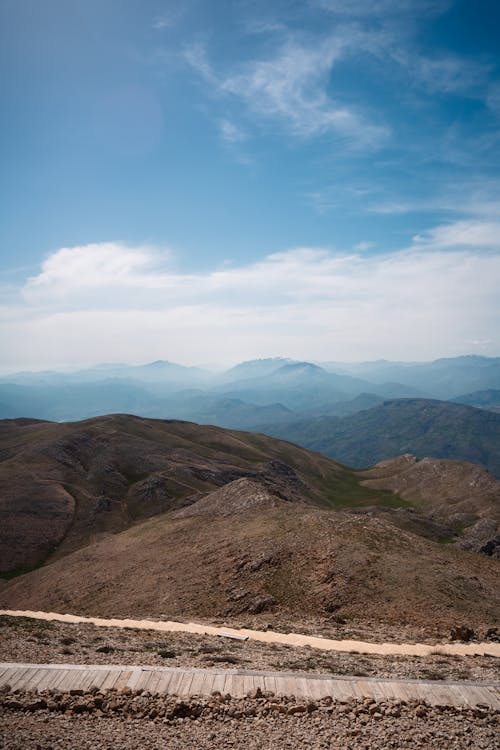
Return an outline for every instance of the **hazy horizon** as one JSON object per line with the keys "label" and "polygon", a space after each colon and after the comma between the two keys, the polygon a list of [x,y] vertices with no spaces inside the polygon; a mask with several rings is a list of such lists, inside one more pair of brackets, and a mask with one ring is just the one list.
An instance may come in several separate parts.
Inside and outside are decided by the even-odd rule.
{"label": "hazy horizon", "polygon": [[500,62],[497,37],[500,9],[485,1],[437,0],[350,2],[327,0],[207,3],[199,0],[180,5],[164,0],[69,3],[28,1],[0,5],[2,120],[0,124],[2,159],[0,242],[0,345],[2,370],[77,368],[104,361],[237,362],[286,352],[292,359],[354,361],[374,360],[425,361],[472,352],[492,357],[500,353]]}
{"label": "hazy horizon", "polygon": [[342,360],[326,358],[322,360],[292,358],[286,355],[276,355],[269,357],[259,357],[242,360],[232,360],[207,363],[203,362],[181,362],[165,358],[153,360],[147,360],[112,362],[92,362],[73,367],[66,365],[55,365],[51,367],[36,367],[32,369],[10,368],[0,368],[0,377],[25,373],[35,374],[46,372],[55,372],[63,374],[70,374],[88,370],[95,370],[109,368],[117,368],[144,367],[155,364],[164,363],[202,370],[216,374],[225,372],[239,365],[266,360],[281,360],[295,364],[311,364],[319,366],[327,365],[351,366],[380,363],[408,365],[428,364],[443,359],[457,359],[479,357],[489,359],[498,359],[500,355],[486,355],[476,352],[469,352],[450,357],[437,357],[432,359],[414,360],[391,360],[379,357],[374,359]]}

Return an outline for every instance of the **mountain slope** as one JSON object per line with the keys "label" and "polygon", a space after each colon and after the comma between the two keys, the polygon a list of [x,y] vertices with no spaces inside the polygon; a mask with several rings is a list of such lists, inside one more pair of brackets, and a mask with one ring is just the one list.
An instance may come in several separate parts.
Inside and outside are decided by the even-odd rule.
{"label": "mountain slope", "polygon": [[108,616],[141,616],[171,618],[238,617],[261,612],[286,614],[290,617],[330,616],[333,612],[344,617],[421,625],[449,625],[462,620],[476,627],[493,626],[500,611],[499,561],[440,545],[396,527],[384,519],[323,510],[314,506],[290,502],[244,477],[210,493],[191,506],[154,517],[119,534],[108,536],[26,575],[14,579],[0,591],[0,607],[64,610]]}
{"label": "mountain slope", "polygon": [[97,534],[121,531],[139,520],[193,501],[200,495],[241,477],[256,479],[288,500],[329,505],[357,502],[392,500],[391,493],[378,493],[362,487],[351,471],[324,457],[261,435],[241,433],[183,422],[142,419],[124,415],[112,415],[75,423],[58,424],[28,420],[7,420],[0,423],[0,572],[41,564],[50,554],[61,555],[87,543]]}
{"label": "mountain slope", "polygon": [[500,412],[500,389],[486,389],[467,394],[463,394],[451,400],[455,403],[459,403],[489,410]]}
{"label": "mountain slope", "polygon": [[473,355],[450,358],[442,358],[429,362],[392,362],[382,360],[355,364],[335,363],[324,363],[324,367],[330,371],[347,374],[377,383],[392,381],[415,388],[437,399],[451,399],[461,394],[479,390],[500,388],[500,358],[491,358]]}
{"label": "mountain slope", "polygon": [[[453,540],[461,549],[472,550],[500,558],[500,482],[485,470],[474,464],[444,459],[425,458],[421,460],[407,454],[399,457],[380,462],[373,467],[359,473],[365,486],[386,490],[391,489],[413,505],[410,513],[393,515],[391,520],[410,530],[429,535],[432,530],[439,535],[441,529],[442,538],[447,536],[443,531],[448,529],[448,542]],[[415,512],[418,508],[418,518]]]}
{"label": "mountain slope", "polygon": [[410,453],[422,459],[427,456],[469,461],[485,467],[500,478],[500,414],[453,403],[423,399],[403,399],[385,402],[381,405],[343,418],[327,417],[301,420],[295,423],[261,427],[263,431],[278,437],[294,441],[310,449],[320,451],[341,462],[361,468],[400,454]]}
{"label": "mountain slope", "polygon": [[[332,616],[434,625],[466,620],[474,626],[493,626],[500,611],[500,561],[491,554],[474,554],[442,542],[461,531],[450,526],[457,513],[451,498],[443,495],[443,482],[420,481],[420,491],[404,499],[390,486],[399,471],[383,469],[376,475],[358,474],[319,454],[268,437],[182,422],[143,419],[125,415],[111,415],[74,424],[58,424],[28,420],[6,420],[0,424],[0,554],[5,571],[21,566],[40,566],[0,584],[0,607],[48,609],[119,616],[206,617],[239,617],[258,612],[279,613],[289,617]],[[481,495],[477,501],[459,497],[460,510],[489,521],[494,515],[483,502],[487,487],[498,506],[499,484],[493,481],[490,487],[480,471],[475,475]],[[444,486],[464,486],[469,479],[460,466],[449,466]],[[406,494],[410,485],[402,483],[401,491]]]}

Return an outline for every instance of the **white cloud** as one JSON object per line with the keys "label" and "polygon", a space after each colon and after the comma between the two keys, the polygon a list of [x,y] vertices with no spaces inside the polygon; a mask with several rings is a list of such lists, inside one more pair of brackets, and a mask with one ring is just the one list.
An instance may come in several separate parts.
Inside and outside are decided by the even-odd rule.
{"label": "white cloud", "polygon": [[359,147],[371,147],[380,145],[389,135],[389,128],[370,122],[360,111],[336,101],[328,92],[329,76],[334,63],[341,59],[347,49],[357,46],[357,32],[351,28],[349,33],[336,34],[325,39],[299,43],[290,36],[274,55],[264,59],[252,60],[239,66],[238,70],[225,74],[217,74],[208,60],[204,47],[199,43],[191,45],[185,51],[185,58],[191,66],[212,88],[213,92],[220,96],[230,97],[244,103],[248,112],[260,122],[276,121],[295,137],[306,138],[332,133],[339,135]]}
{"label": "white cloud", "polygon": [[460,248],[465,247],[473,249],[483,248],[500,251],[500,222],[471,220],[463,220],[438,226],[421,235],[417,235],[413,240],[429,248]]}
{"label": "white cloud", "polygon": [[224,141],[229,144],[241,143],[247,139],[246,133],[237,125],[231,121],[226,119],[222,119],[219,124],[221,135]]}
{"label": "white cloud", "polygon": [[484,353],[499,354],[500,248],[493,245],[492,225],[469,227],[461,223],[436,228],[416,240],[411,248],[390,254],[374,254],[358,251],[342,253],[316,248],[299,248],[266,256],[257,263],[190,274],[173,270],[171,256],[148,248],[131,248],[114,242],[59,250],[45,260],[39,274],[29,279],[14,300],[11,292],[0,310],[0,331],[3,359],[11,368],[83,365],[102,360],[145,361],[161,357],[188,363],[218,360],[227,361],[284,352],[296,358],[358,360],[368,358],[424,359],[470,351],[472,341],[481,341]]}
{"label": "white cloud", "polygon": [[371,241],[364,241],[357,243],[354,247],[354,249],[361,252],[365,252],[375,247],[376,245],[377,244]]}

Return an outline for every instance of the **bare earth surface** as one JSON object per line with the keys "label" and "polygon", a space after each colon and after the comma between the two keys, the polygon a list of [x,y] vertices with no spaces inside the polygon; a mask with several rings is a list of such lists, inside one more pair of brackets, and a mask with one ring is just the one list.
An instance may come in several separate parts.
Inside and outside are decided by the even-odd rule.
{"label": "bare earth surface", "polygon": [[318,672],[345,675],[416,678],[441,680],[450,679],[492,681],[500,679],[500,664],[497,658],[486,656],[463,656],[436,654],[421,657],[372,654],[361,654],[354,649],[350,652],[324,651],[307,647],[239,640],[187,633],[159,632],[126,628],[100,627],[85,623],[72,624],[19,617],[1,616],[0,621],[0,662],[49,663],[154,665],[158,666],[240,668],[264,670]]}
{"label": "bare earth surface", "polygon": [[[174,696],[154,696],[129,692],[90,695],[6,693],[0,694],[0,747],[9,750],[46,750],[82,748],[105,750],[220,748],[251,748],[284,750],[290,748],[377,750],[388,748],[438,748],[442,750],[461,748],[497,750],[500,719],[499,711],[479,706],[473,708],[431,707],[420,702],[402,702],[358,700],[309,702],[267,694],[240,699],[218,696],[180,700]],[[280,670],[435,679],[499,680],[498,660],[490,657],[452,656],[439,655],[416,657],[337,652],[184,633],[159,633],[155,631],[99,627],[86,623],[74,624],[4,616],[0,618],[0,661],[100,664],[111,663]]]}
{"label": "bare earth surface", "polygon": [[444,643],[433,644],[381,642],[377,643],[351,639],[330,639],[323,636],[295,633],[282,633],[271,630],[261,631],[246,628],[218,627],[208,624],[172,621],[159,621],[139,619],[110,619],[49,612],[22,610],[0,610],[0,616],[27,617],[44,621],[56,621],[74,624],[83,623],[92,624],[102,627],[132,628],[142,630],[150,630],[163,633],[176,632],[234,638],[297,647],[310,647],[327,651],[356,652],[369,654],[409,656],[428,656],[436,654],[455,656],[485,656],[500,657],[500,646],[498,632],[495,628],[495,641],[468,643]]}

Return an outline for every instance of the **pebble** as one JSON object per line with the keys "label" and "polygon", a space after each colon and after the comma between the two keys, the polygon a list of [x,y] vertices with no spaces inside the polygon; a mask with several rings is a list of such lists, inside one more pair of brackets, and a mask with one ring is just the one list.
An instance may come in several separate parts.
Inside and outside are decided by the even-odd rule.
{"label": "pebble", "polygon": [[49,690],[40,693],[4,692],[0,694],[0,747],[4,750],[38,750],[88,748],[134,750],[139,747],[149,750],[206,750],[214,748],[240,748],[244,750],[286,750],[303,746],[315,750],[322,748],[349,748],[353,750],[384,750],[391,748],[406,750],[417,747],[450,750],[467,747],[476,750],[494,750],[500,730],[500,711],[483,706],[459,708],[430,706],[419,701],[405,702],[351,700],[341,704],[328,699],[304,702],[262,693],[238,699],[225,696],[195,697],[182,700],[174,696],[140,694],[129,691],[119,692],[57,693]]}

